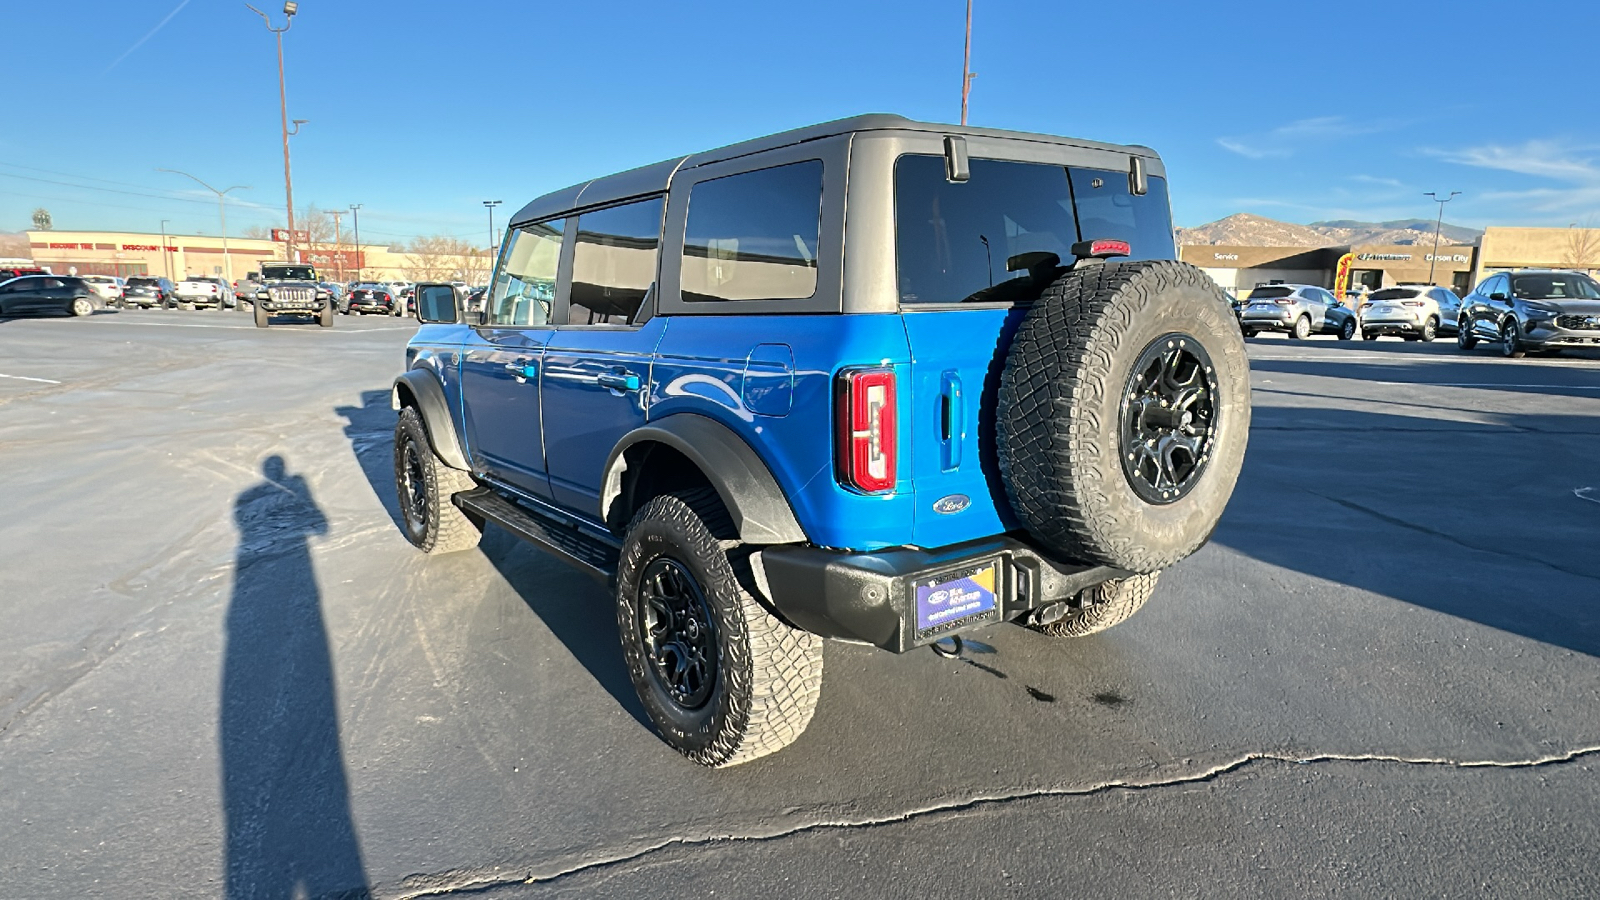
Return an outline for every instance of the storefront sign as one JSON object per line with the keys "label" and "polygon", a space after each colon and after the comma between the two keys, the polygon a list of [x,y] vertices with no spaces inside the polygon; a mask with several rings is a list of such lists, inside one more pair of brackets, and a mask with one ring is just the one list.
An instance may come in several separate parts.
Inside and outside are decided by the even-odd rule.
{"label": "storefront sign", "polygon": [[1426,255],[1424,261],[1432,262],[1436,261],[1458,263],[1469,263],[1471,259],[1467,256],[1459,254],[1446,255],[1442,254],[1436,255],[1431,253]]}
{"label": "storefront sign", "polygon": [[1214,253],[1215,260],[1235,261],[1239,258],[1237,254],[1229,253]]}
{"label": "storefront sign", "polygon": [[[276,228],[271,230],[271,240],[278,242],[285,242],[289,240],[290,233],[288,229],[278,229]],[[296,229],[293,233],[293,238],[295,242],[305,244],[310,243],[307,231]]]}
{"label": "storefront sign", "polygon": [[1414,257],[1410,254],[1361,253],[1357,258],[1362,261],[1411,261]]}
{"label": "storefront sign", "polygon": [[[158,252],[162,250],[162,246],[157,245],[122,244],[120,249],[128,251]],[[169,252],[179,252],[178,246],[170,246],[165,249]]]}

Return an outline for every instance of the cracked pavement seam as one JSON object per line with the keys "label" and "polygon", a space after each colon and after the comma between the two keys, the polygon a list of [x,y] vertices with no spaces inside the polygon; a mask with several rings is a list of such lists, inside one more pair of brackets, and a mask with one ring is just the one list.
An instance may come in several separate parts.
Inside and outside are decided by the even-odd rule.
{"label": "cracked pavement seam", "polygon": [[[1259,763],[1272,762],[1305,765],[1329,763],[1377,763],[1467,769],[1528,769],[1567,764],[1600,754],[1600,743],[1557,754],[1518,760],[1454,760],[1431,757],[1408,757],[1384,754],[1351,754],[1329,753],[1295,756],[1272,752],[1253,752],[1193,773],[1151,781],[1112,780],[1079,787],[1045,788],[1018,792],[976,796],[936,803],[894,814],[845,820],[827,820],[789,826],[758,834],[667,838],[647,847],[547,873],[530,873],[524,876],[480,875],[461,872],[408,876],[394,897],[404,900],[480,892],[502,887],[549,884],[577,875],[634,862],[670,848],[775,840],[822,830],[882,827],[923,818],[1023,800],[1089,796],[1115,791],[1139,791],[1209,782]],[[419,883],[436,879],[436,885]]]}

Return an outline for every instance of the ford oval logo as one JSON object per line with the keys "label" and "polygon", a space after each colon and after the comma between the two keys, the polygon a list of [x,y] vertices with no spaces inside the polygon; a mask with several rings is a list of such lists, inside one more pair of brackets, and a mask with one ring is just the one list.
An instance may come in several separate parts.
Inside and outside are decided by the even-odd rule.
{"label": "ford oval logo", "polygon": [[970,504],[970,498],[963,494],[951,494],[937,500],[933,505],[934,512],[941,514],[953,514],[965,510]]}

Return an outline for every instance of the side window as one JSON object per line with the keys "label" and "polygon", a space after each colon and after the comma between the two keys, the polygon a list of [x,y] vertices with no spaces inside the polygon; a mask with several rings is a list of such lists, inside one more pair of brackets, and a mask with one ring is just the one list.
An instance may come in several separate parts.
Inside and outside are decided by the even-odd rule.
{"label": "side window", "polygon": [[1485,294],[1501,293],[1509,295],[1509,280],[1505,275],[1501,274],[1493,277],[1488,284],[1488,288],[1485,292]]}
{"label": "side window", "polygon": [[817,251],[820,229],[823,163],[818,159],[719,178],[692,186],[690,195],[680,285],[684,301],[695,302],[810,298],[817,291]]}
{"label": "side window", "polygon": [[578,220],[567,323],[571,325],[626,324],[634,317],[655,280],[662,221],[662,197],[582,214]]}
{"label": "side window", "polygon": [[538,326],[548,324],[553,303],[565,224],[564,220],[558,219],[509,229],[486,307],[488,311],[486,324],[497,326]]}

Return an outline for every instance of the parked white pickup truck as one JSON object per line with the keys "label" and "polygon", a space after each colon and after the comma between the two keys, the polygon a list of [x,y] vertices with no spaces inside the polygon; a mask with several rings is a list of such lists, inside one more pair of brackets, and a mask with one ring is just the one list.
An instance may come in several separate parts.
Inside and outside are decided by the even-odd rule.
{"label": "parked white pickup truck", "polygon": [[214,307],[220,310],[233,307],[235,302],[231,287],[224,279],[200,276],[191,276],[180,282],[174,290],[174,298],[179,305],[190,304],[195,308]]}

